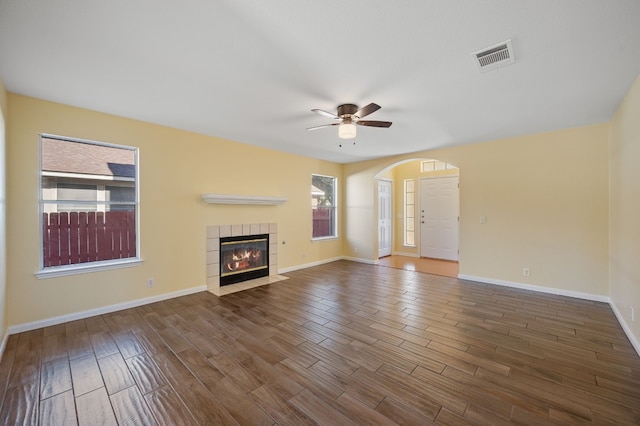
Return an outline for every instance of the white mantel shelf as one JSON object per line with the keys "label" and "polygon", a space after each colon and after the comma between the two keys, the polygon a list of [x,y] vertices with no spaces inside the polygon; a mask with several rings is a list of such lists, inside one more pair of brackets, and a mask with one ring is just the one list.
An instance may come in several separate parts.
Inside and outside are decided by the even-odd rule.
{"label": "white mantel shelf", "polygon": [[232,195],[233,194],[202,194],[201,197],[204,202],[211,204],[226,204],[249,205],[280,205],[284,203],[288,200],[286,197],[260,196]]}

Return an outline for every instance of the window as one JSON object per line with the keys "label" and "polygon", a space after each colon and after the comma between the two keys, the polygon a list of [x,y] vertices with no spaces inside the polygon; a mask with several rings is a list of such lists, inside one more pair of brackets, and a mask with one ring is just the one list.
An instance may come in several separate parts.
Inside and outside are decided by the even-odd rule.
{"label": "window", "polygon": [[404,182],[404,246],[415,246],[415,179],[406,179]]}
{"label": "window", "polygon": [[312,237],[316,239],[337,237],[337,222],[336,218],[337,206],[337,181],[336,177],[317,175],[312,175],[311,191],[313,224],[313,230]]}
{"label": "window", "polygon": [[137,149],[129,147],[106,144],[47,135],[41,135],[41,196],[40,200],[42,241],[42,272],[78,269],[81,263],[84,270],[89,265],[121,264],[126,261],[138,260],[138,244]]}
{"label": "window", "polygon": [[425,173],[428,172],[432,172],[446,170],[454,170],[458,168],[448,163],[443,162],[438,160],[425,160],[421,162],[421,172]]}

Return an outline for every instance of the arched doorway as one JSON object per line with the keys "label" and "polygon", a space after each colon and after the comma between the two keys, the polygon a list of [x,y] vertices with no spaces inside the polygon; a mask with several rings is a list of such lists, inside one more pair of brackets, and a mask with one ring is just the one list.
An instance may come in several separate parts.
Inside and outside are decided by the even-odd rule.
{"label": "arched doorway", "polygon": [[[391,255],[385,257],[379,256],[378,263],[384,266],[391,266],[449,276],[458,276],[459,214],[459,179],[460,171],[456,166],[436,159],[426,158],[418,158],[403,161],[390,165],[376,175],[378,183],[383,180],[390,181],[392,186],[392,213],[390,217],[392,222],[393,236]],[[384,196],[378,192],[378,215],[380,219],[380,208],[384,206]],[[379,247],[381,243],[382,228],[379,228]]]}

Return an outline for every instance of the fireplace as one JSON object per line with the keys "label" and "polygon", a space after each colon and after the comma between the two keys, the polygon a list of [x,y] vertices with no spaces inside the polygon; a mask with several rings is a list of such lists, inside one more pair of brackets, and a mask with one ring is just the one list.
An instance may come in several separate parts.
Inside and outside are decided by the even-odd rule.
{"label": "fireplace", "polygon": [[220,238],[220,286],[223,286],[254,279],[269,276],[269,234],[255,234],[257,235],[233,236]]}
{"label": "fireplace", "polygon": [[[285,276],[278,275],[278,227],[276,223],[243,223],[245,224],[221,225],[209,225],[206,230],[207,290],[217,296],[221,296],[267,284],[287,280]],[[250,271],[248,275],[239,273],[242,266],[249,267],[245,269],[254,269],[255,265],[251,267],[239,260],[234,261],[231,255],[231,268],[223,269],[222,264],[230,262],[225,262],[221,253],[223,249],[221,243],[235,243],[249,240],[262,239],[267,236],[266,246],[263,250],[261,257],[265,263],[264,267]],[[225,244],[224,250],[232,252],[233,244]],[[254,247],[248,247],[250,251]],[[238,262],[237,268],[234,262]]]}

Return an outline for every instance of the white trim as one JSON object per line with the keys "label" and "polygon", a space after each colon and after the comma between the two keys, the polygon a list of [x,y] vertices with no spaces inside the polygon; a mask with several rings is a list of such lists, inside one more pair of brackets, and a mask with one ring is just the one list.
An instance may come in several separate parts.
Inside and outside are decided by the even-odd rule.
{"label": "white trim", "polygon": [[[207,286],[200,286],[174,292],[107,306],[99,308],[13,326],[8,328],[0,344],[0,362],[5,350],[9,335],[75,320],[81,319],[156,302],[195,293],[207,290]],[[497,285],[577,298],[608,303],[611,307],[620,324],[635,350],[640,356],[640,342],[634,335],[615,304],[609,297],[587,293],[562,290],[558,289],[494,279],[463,274],[459,274],[458,279]],[[346,260],[374,265],[380,263],[376,260],[340,256],[281,269],[277,272],[281,274],[333,262],[340,260]]]}
{"label": "white trim", "polygon": [[372,259],[358,258],[343,256],[342,259],[360,263],[362,263],[374,265],[378,265],[379,263],[379,259],[371,260]]}
{"label": "white trim", "polygon": [[0,344],[0,363],[2,360],[8,339],[8,338],[10,334],[7,329],[7,331],[4,336],[1,343]]}
{"label": "white trim", "polygon": [[339,236],[335,235],[337,236],[331,236],[317,237],[313,238],[313,236],[311,240],[312,243],[317,242],[333,240],[335,240],[339,239]]}
{"label": "white trim", "polygon": [[459,274],[458,279],[478,282],[503,286],[539,292],[576,298],[601,302],[610,303],[611,299],[607,296],[581,292],[572,291],[521,283],[495,279],[469,275]]}
{"label": "white trim", "polygon": [[7,331],[7,334],[14,334],[37,329],[76,320],[83,319],[95,316],[144,305],[173,298],[200,292],[207,291],[207,287],[203,285],[173,292],[130,301],[88,310],[35,321],[27,323],[10,326]]}
{"label": "white trim", "polygon": [[[391,223],[389,227],[390,231],[390,242],[389,253],[381,257],[384,257],[391,255],[393,251],[393,243],[395,235],[394,229],[395,227],[395,206],[394,199],[395,201],[394,183],[393,179],[381,178],[377,179],[378,185],[377,201],[379,207],[380,193],[380,182],[384,182],[389,184],[390,198],[389,209],[390,207],[390,212],[389,220]],[[380,258],[380,232],[378,232],[378,258]],[[378,217],[378,230],[380,229],[379,216]],[[378,206],[378,213],[380,210]]]}
{"label": "white trim", "polygon": [[115,176],[100,175],[88,174],[75,173],[65,172],[60,172],[42,171],[41,175],[49,177],[56,177],[75,178],[95,180],[112,181],[118,181],[135,182],[135,178]]}
{"label": "white trim", "polygon": [[633,333],[623,316],[613,301],[610,301],[609,303],[613,311],[624,331],[627,337],[640,357],[640,342]]}
{"label": "white trim", "polygon": [[[416,232],[417,206],[416,201],[418,200],[416,196],[416,178],[411,178],[409,179],[403,179],[402,223],[403,242],[403,246],[408,247],[416,247],[415,240],[418,233]],[[407,216],[408,206],[413,206],[413,230],[409,231],[407,226],[409,219]],[[407,188],[409,182],[413,183],[413,191],[410,192],[413,196],[413,203],[408,205],[407,200],[409,192]],[[407,243],[407,237],[408,233],[412,233],[413,237],[414,243],[413,245]]]}
{"label": "white trim", "polygon": [[[129,146],[118,144],[105,142],[87,139],[65,136],[56,135],[47,133],[41,133],[38,137],[44,137],[50,139],[54,139],[63,141],[67,141],[76,142],[95,145],[124,149],[133,151],[137,151],[139,149],[136,147]],[[135,175],[138,176],[138,174]]]}
{"label": "white trim", "polygon": [[376,265],[380,262],[377,260],[373,260],[361,258],[356,258],[345,256],[339,256],[330,258],[308,263],[285,268],[278,270],[278,274],[282,274],[321,265],[341,260],[345,260],[369,264]]}
{"label": "white trim", "polygon": [[129,258],[131,259],[96,262],[92,262],[52,267],[48,267],[35,273],[35,276],[39,279],[44,279],[87,273],[118,269],[139,266],[144,262],[139,258]]}
{"label": "white trim", "polygon": [[229,204],[252,205],[280,205],[286,202],[289,198],[285,197],[265,196],[250,196],[226,194],[202,194],[201,197],[203,201],[209,204]]}
{"label": "white trim", "polygon": [[340,260],[346,259],[342,256],[337,256],[339,257],[335,257],[318,261],[308,263],[280,269],[278,270],[278,274],[282,274],[295,271],[325,264]]}

